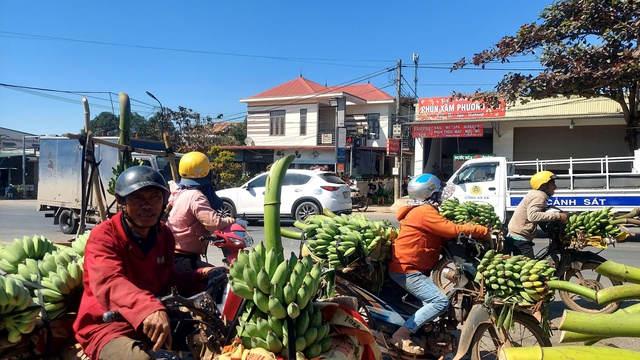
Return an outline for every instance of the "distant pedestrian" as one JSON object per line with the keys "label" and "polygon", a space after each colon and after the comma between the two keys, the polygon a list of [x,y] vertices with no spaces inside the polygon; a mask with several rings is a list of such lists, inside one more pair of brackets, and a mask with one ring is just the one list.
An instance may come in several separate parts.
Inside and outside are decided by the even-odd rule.
{"label": "distant pedestrian", "polygon": [[404,179],[403,183],[401,187],[401,197],[409,196],[408,195],[408,179]]}
{"label": "distant pedestrian", "polygon": [[380,180],[379,178],[377,185],[377,204],[380,205],[384,205],[385,201],[385,191],[384,189],[385,185],[381,178]]}
{"label": "distant pedestrian", "polygon": [[372,199],[377,187],[372,179],[368,184],[368,188],[367,197],[370,199]]}
{"label": "distant pedestrian", "polygon": [[5,197],[6,199],[13,200],[14,198],[14,189],[15,189],[12,184],[9,184],[5,189]]}

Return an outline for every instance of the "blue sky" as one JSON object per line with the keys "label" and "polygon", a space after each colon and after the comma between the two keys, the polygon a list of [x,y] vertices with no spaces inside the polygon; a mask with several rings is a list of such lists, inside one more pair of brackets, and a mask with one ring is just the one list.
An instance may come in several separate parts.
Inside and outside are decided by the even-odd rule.
{"label": "blue sky", "polygon": [[[238,101],[300,76],[321,84],[334,85],[370,82],[395,97],[394,74],[381,71],[395,66],[398,59],[411,66],[403,68],[403,91],[408,94],[414,91],[413,53],[419,54],[418,97],[448,96],[452,91],[468,92],[491,89],[509,69],[539,69],[540,65],[526,58],[507,64],[491,65],[495,70],[461,70],[450,73],[448,69],[453,62],[488,48],[505,35],[514,35],[521,25],[534,21],[551,0],[518,1],[508,0],[476,1],[253,1],[36,1],[0,0],[0,84],[0,119],[0,126],[39,135],[76,133],[83,125],[82,93],[88,97],[92,118],[104,110],[119,113],[118,93],[126,92],[132,100],[132,110],[147,118],[157,111],[156,104],[144,91],[150,91],[168,108],[183,106],[213,117],[223,113],[223,120],[241,120],[247,105]],[[48,91],[11,87],[5,85],[54,90]]]}

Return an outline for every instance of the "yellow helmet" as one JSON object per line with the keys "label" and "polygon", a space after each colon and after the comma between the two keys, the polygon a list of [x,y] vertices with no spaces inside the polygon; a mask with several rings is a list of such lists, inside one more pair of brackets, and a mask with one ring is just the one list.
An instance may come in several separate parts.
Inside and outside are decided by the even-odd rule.
{"label": "yellow helmet", "polygon": [[554,180],[558,178],[557,177],[553,172],[549,171],[540,171],[533,175],[530,181],[531,188],[537,190],[544,184],[550,181],[550,180]]}
{"label": "yellow helmet", "polygon": [[186,154],[180,159],[179,168],[179,173],[180,177],[185,178],[197,179],[204,178],[207,176],[212,168],[212,166],[208,159],[206,155],[200,152],[194,151]]}

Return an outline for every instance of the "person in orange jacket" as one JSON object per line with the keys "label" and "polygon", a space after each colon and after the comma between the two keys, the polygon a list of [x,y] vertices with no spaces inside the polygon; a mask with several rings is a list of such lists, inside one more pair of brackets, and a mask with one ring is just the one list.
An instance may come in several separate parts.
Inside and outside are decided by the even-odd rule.
{"label": "person in orange jacket", "polygon": [[470,234],[473,238],[485,241],[490,240],[491,235],[486,227],[477,225],[461,225],[453,223],[442,216],[438,210],[439,205],[453,193],[454,185],[442,182],[433,174],[422,174],[411,179],[408,185],[408,192],[410,199],[407,205],[399,209],[397,217],[400,223],[399,237],[394,241],[388,271],[391,278],[407,291],[421,300],[424,305],[413,315],[392,335],[391,344],[410,354],[423,355],[425,350],[411,339],[411,334],[416,332],[422,325],[436,318],[446,310],[449,304],[447,297],[429,277],[428,273],[434,268],[439,258],[441,247],[447,242],[455,238],[461,233]]}

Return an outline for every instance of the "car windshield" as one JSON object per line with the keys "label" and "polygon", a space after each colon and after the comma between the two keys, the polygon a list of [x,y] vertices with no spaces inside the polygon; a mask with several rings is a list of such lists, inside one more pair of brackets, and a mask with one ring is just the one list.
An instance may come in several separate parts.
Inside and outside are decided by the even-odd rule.
{"label": "car windshield", "polygon": [[324,178],[327,182],[335,184],[345,184],[345,183],[340,177],[333,173],[326,173],[319,175]]}

